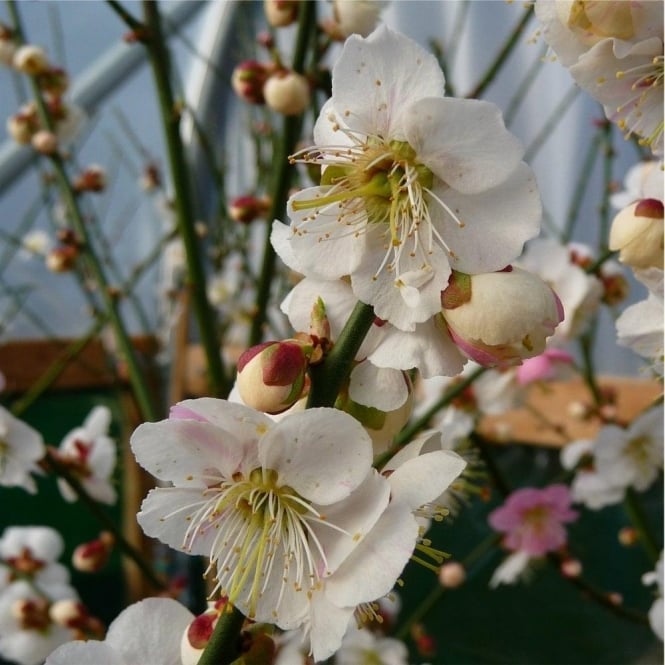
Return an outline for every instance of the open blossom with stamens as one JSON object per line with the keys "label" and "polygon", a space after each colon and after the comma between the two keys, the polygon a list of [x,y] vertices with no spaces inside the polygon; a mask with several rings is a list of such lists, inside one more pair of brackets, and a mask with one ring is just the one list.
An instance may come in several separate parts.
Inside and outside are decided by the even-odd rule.
{"label": "open blossom with stamens", "polygon": [[629,135],[634,133],[641,137],[641,143],[649,146],[654,154],[663,155],[663,81],[664,67],[663,44],[663,2],[596,1],[537,0],[536,15],[543,25],[545,39],[580,86],[603,105],[607,117]]}
{"label": "open blossom with stamens", "polygon": [[[81,426],[74,429],[67,434],[54,454],[62,464],[66,465],[70,472],[76,476],[91,496],[98,501],[108,504],[115,503],[117,495],[111,479],[116,459],[116,446],[114,440],[107,435],[111,421],[111,412],[107,407],[99,406],[93,408]],[[68,501],[76,501],[77,495],[64,479],[58,479],[58,485],[63,498]]]}
{"label": "open blossom with stamens", "polygon": [[[141,425],[132,436],[131,445],[138,462],[159,479],[174,485],[152,490],[143,503],[137,519],[146,533],[183,552],[208,555],[216,571],[216,588],[248,617],[287,629],[301,624],[309,595],[328,571],[330,554],[321,534],[329,534],[331,546],[342,536],[356,546],[386,507],[389,491],[387,481],[371,471],[372,451],[370,438],[354,418],[334,409],[319,408],[288,414],[278,422],[247,407],[217,399],[205,398],[184,401],[173,407],[170,420]],[[354,506],[362,507],[342,529],[333,517],[333,509],[362,485],[361,501],[354,499]],[[369,473],[372,483],[364,482]]]}
{"label": "open blossom with stamens", "polygon": [[444,77],[435,58],[409,39],[382,26],[365,39],[353,34],[346,42],[332,75],[332,98],[325,103],[314,129],[314,146],[295,154],[292,160],[322,166],[322,184],[296,193],[289,201],[290,228],[275,222],[271,241],[285,263],[309,276],[330,280],[349,275],[355,297],[373,306],[377,317],[409,332],[440,312],[440,294],[446,287],[452,268],[469,273],[498,271],[519,255],[525,241],[537,234],[542,209],[532,171],[521,161],[524,149],[504,125],[498,108],[484,101],[444,98]]}

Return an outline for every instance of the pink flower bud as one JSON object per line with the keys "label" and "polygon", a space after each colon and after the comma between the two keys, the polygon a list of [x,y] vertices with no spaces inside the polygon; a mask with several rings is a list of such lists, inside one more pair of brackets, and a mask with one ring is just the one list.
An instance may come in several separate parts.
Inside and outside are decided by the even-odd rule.
{"label": "pink flower bud", "polygon": [[443,316],[453,339],[463,353],[483,366],[507,366],[520,364],[523,359],[539,355],[545,350],[546,338],[552,335],[556,327],[563,319],[563,311],[560,300],[549,286],[537,276],[522,269],[514,268],[508,270],[471,276],[471,296],[469,300],[451,309],[446,309],[446,291],[442,293]]}
{"label": "pink flower bud", "polygon": [[14,39],[13,31],[5,25],[0,23],[0,63],[1,63],[7,66],[12,66],[14,56],[18,47]]}
{"label": "pink flower bud", "polygon": [[41,91],[53,97],[60,97],[65,93],[69,86],[69,78],[67,73],[63,68],[49,66],[42,72],[37,75],[37,83]]}
{"label": "pink flower bud", "polygon": [[269,74],[269,70],[270,66],[253,60],[246,60],[235,67],[231,80],[232,88],[239,97],[245,101],[252,104],[261,104],[265,103],[263,89]]}
{"label": "pink flower bud", "polygon": [[30,103],[21,107],[17,113],[9,117],[7,121],[7,131],[11,138],[18,143],[24,145],[30,143],[34,134],[39,130],[39,119],[37,113],[36,107]]}
{"label": "pink flower bud", "polygon": [[72,628],[81,627],[86,623],[89,615],[84,605],[80,601],[73,599],[65,599],[54,602],[49,609],[49,616],[52,621],[60,626]]}
{"label": "pink flower bud", "polygon": [[236,197],[231,203],[229,207],[229,214],[230,218],[239,223],[247,224],[257,219],[265,216],[269,208],[270,202],[266,197],[258,197],[250,195]]}
{"label": "pink flower bud", "polygon": [[378,0],[333,0],[333,10],[337,27],[340,35],[345,38],[353,34],[358,34],[364,37],[368,36],[375,28],[379,20],[381,11],[385,3]]}
{"label": "pink flower bud", "polygon": [[439,583],[445,588],[456,588],[462,585],[466,579],[466,571],[464,567],[461,563],[454,561],[443,563],[439,570]]}
{"label": "pink flower bud", "polygon": [[114,545],[114,540],[113,535],[109,532],[102,532],[97,539],[79,545],[75,549],[72,555],[72,564],[74,568],[82,572],[97,572],[103,568],[107,563]]}
{"label": "pink flower bud", "polygon": [[662,270],[664,265],[663,257],[664,239],[664,212],[663,203],[656,199],[644,199],[628,206],[616,215],[612,223],[609,239],[609,249],[619,251],[619,261],[635,269],[644,269],[654,267]]}
{"label": "pink flower bud", "polygon": [[286,116],[297,115],[303,112],[310,102],[310,88],[307,79],[302,75],[292,71],[281,71],[270,76],[264,85],[263,92],[266,104],[273,110]]}
{"label": "pink flower bud", "polygon": [[104,168],[98,165],[94,164],[89,166],[78,176],[73,180],[73,186],[76,192],[93,192],[97,193],[103,191],[106,186],[106,172]]}
{"label": "pink flower bud", "polygon": [[297,19],[299,2],[296,0],[264,0],[264,11],[268,24],[274,27],[284,27],[292,24]]}
{"label": "pink flower bud", "polygon": [[53,249],[47,254],[45,262],[47,269],[53,272],[58,273],[67,272],[73,269],[79,253],[78,248],[74,246],[61,246]]}
{"label": "pink flower bud", "polygon": [[276,342],[266,342],[250,348],[239,357],[237,368],[237,385],[240,396],[244,403],[258,410],[273,414],[279,413],[289,408],[302,397],[306,384],[306,374],[309,363],[309,354],[301,344],[288,340]]}
{"label": "pink flower bud", "polygon": [[227,602],[226,597],[214,603],[209,603],[208,609],[203,613],[194,618],[185,630],[181,639],[181,652],[180,654],[182,665],[196,665],[198,662],[203,651],[207,645],[220,615],[224,611]]}

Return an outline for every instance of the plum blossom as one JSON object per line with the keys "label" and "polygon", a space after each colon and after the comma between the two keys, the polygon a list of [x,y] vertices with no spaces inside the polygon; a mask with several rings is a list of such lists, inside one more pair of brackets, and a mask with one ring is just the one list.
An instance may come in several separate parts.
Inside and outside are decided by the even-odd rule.
{"label": "plum blossom", "polygon": [[329,531],[333,544],[345,529],[335,525],[334,508],[354,493],[368,476],[374,480],[362,490],[363,515],[358,512],[347,526],[356,537],[352,544],[359,544],[388,502],[389,487],[383,479],[370,473],[372,456],[371,441],[358,422],[338,410],[321,408],[288,414],[278,422],[245,406],[209,398],[181,401],[172,410],[170,419],[141,425],[132,435],[131,445],[138,462],[161,481],[174,483],[172,487],[160,487],[147,494],[137,518],[146,533],[186,553],[207,555],[216,566],[217,588],[248,617],[276,624],[286,629],[300,625],[307,604],[306,596],[319,582],[331,560],[320,530]]}
{"label": "plum blossom", "polygon": [[0,486],[18,486],[33,494],[37,491],[36,483],[30,474],[38,471],[37,462],[42,459],[46,451],[41,434],[26,423],[16,418],[8,411],[0,406]]}
{"label": "plum blossom", "polygon": [[663,552],[661,551],[659,558],[656,564],[655,570],[643,575],[642,580],[645,585],[652,585],[656,584],[657,588],[656,593],[656,597],[649,610],[648,614],[650,626],[654,632],[662,641],[664,638],[664,604],[663,593],[665,585],[664,582],[664,571]]}
{"label": "plum blossom", "polygon": [[69,583],[69,573],[66,567],[57,561],[64,551],[64,541],[59,532],[47,526],[8,526],[0,538],[0,592],[18,579],[28,580],[43,591],[47,591],[50,585],[60,585]]}
{"label": "plum blossom", "polygon": [[577,512],[570,509],[571,497],[566,485],[551,485],[544,488],[522,488],[513,492],[501,506],[492,511],[488,517],[489,524],[496,530],[505,534],[502,543],[508,549],[514,551],[522,551],[533,557],[537,557],[558,549],[566,543],[567,536],[564,524],[573,521],[577,518]]}
{"label": "plum blossom", "polygon": [[645,271],[639,271],[636,276],[647,286],[648,290],[647,298],[626,308],[616,320],[617,340],[619,344],[629,348],[642,357],[651,361],[651,368],[659,376],[663,376],[664,337],[663,282],[663,271],[653,268]]}
{"label": "plum blossom", "polygon": [[536,15],[542,25],[545,39],[578,84],[603,105],[607,118],[618,125],[627,135],[638,134],[641,143],[650,147],[654,154],[662,156],[663,144],[663,7],[662,2],[626,2],[622,1],[584,2],[572,2],[564,0],[538,0],[535,5]]}
{"label": "plum blossom", "polygon": [[376,665],[409,665],[408,651],[404,643],[399,640],[374,633],[369,630],[357,627],[352,623],[343,639],[341,647],[334,656],[334,665],[357,665],[361,663],[372,663]]}
{"label": "plum blossom", "polygon": [[590,249],[580,244],[564,245],[552,237],[542,237],[528,243],[522,256],[517,263],[520,267],[538,274],[555,291],[561,302],[565,316],[558,326],[549,341],[549,345],[560,345],[574,339],[585,331],[593,315],[599,308],[603,292],[602,282],[594,275],[587,273],[578,263],[590,256]]}
{"label": "plum blossom", "polygon": [[57,647],[73,638],[72,631],[52,621],[48,611],[53,603],[60,600],[77,599],[76,591],[67,584],[49,584],[47,595],[26,580],[18,580],[2,591],[0,595],[0,656],[23,665],[39,665]]}
{"label": "plum blossom", "polygon": [[148,598],[131,605],[122,611],[110,625],[104,640],[75,641],[64,644],[52,652],[46,659],[45,665],[89,665],[93,663],[101,665],[181,665],[181,651],[180,644],[181,636],[195,616],[189,610],[176,601],[168,598]]}
{"label": "plum blossom", "polygon": [[626,489],[630,487],[638,491],[646,491],[657,478],[663,467],[663,407],[650,409],[639,416],[626,429],[612,424],[602,427],[594,440],[580,440],[567,445],[561,452],[561,462],[565,469],[577,469],[571,488],[573,500],[584,504],[594,510],[620,502],[624,497]]}
{"label": "plum blossom", "polygon": [[578,513],[570,509],[571,497],[567,485],[551,485],[544,488],[522,488],[509,495],[504,504],[491,512],[488,517],[489,524],[496,530],[504,534],[502,542],[505,547],[512,552],[495,571],[490,582],[490,587],[514,583],[526,569],[531,559],[541,557],[564,546],[567,541],[567,533],[564,525],[577,519]]}
{"label": "plum blossom", "polygon": [[615,209],[620,210],[642,199],[655,199],[662,202],[665,198],[664,194],[663,165],[658,159],[642,162],[638,162],[629,169],[624,178],[624,189],[612,194],[609,199],[611,204]]}
{"label": "plum blossom", "polygon": [[[55,454],[59,461],[78,477],[83,486],[95,500],[108,504],[114,504],[117,498],[116,491],[112,484],[111,477],[115,467],[116,457],[116,446],[114,440],[107,435],[111,422],[111,412],[106,406],[97,406],[92,409],[81,426],[74,429],[65,436]],[[74,491],[64,479],[58,478],[58,485],[63,498],[68,501],[75,501],[77,497]]]}
{"label": "plum blossom", "polygon": [[295,154],[292,160],[323,166],[322,185],[293,194],[288,205],[291,227],[273,224],[272,244],[288,266],[308,276],[333,280],[348,275],[355,298],[373,306],[376,316],[409,333],[441,311],[440,294],[447,285],[452,269],[470,273],[498,271],[520,254],[524,242],[537,234],[542,209],[531,169],[521,162],[524,149],[504,125],[498,108],[486,101],[444,98],[444,77],[434,57],[409,39],[382,26],[366,38],[353,34],[346,42],[332,74],[332,97],[324,106],[314,128],[314,146]]}

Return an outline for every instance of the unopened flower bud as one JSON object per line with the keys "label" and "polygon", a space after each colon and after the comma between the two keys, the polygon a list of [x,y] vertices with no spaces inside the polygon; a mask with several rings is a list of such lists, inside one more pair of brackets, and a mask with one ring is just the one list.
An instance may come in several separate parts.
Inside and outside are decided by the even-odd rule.
{"label": "unopened flower bud", "polygon": [[239,97],[245,101],[252,104],[262,104],[265,102],[263,89],[269,74],[269,65],[264,64],[254,60],[246,60],[235,67],[231,79],[232,88]]}
{"label": "unopened flower bud", "polygon": [[52,621],[60,626],[73,628],[84,625],[88,617],[88,613],[84,605],[79,601],[75,599],[65,599],[54,602],[49,609],[49,616]]}
{"label": "unopened flower bud", "polygon": [[576,559],[572,558],[564,558],[560,565],[560,570],[562,575],[568,578],[576,578],[580,576],[582,572],[582,565],[580,561]]}
{"label": "unopened flower bud", "polygon": [[108,561],[114,545],[114,536],[109,532],[102,532],[97,539],[78,545],[75,549],[72,555],[72,564],[74,568],[82,572],[97,572],[103,568]]}
{"label": "unopened flower bud", "polygon": [[14,39],[13,31],[7,26],[1,23],[0,24],[0,63],[1,63],[7,66],[12,66],[14,56],[18,47]]}
{"label": "unopened flower bud", "polygon": [[57,151],[58,145],[58,140],[55,134],[47,130],[40,130],[34,134],[31,139],[31,143],[34,149],[38,152],[45,155],[52,155]]}
{"label": "unopened flower bud", "polygon": [[209,603],[208,609],[203,613],[197,616],[187,627],[182,635],[180,655],[182,665],[197,665],[203,651],[206,647],[211,637],[220,614],[225,610],[226,598],[215,603]]}
{"label": "unopened flower bud", "polygon": [[26,104],[20,108],[18,112],[7,119],[7,131],[10,137],[18,143],[24,145],[30,143],[34,134],[39,130],[39,121],[36,108],[33,104]]}
{"label": "unopened flower bud", "polygon": [[270,76],[264,85],[263,92],[266,104],[273,110],[286,116],[297,115],[303,112],[310,102],[310,88],[307,79],[302,75],[292,71],[280,71]]}
{"label": "unopened flower bud", "polygon": [[273,27],[284,27],[292,24],[297,19],[299,2],[296,0],[264,0],[264,11],[268,24]]}
{"label": "unopened flower bud", "polygon": [[78,247],[70,246],[62,246],[54,248],[47,254],[45,262],[47,269],[53,272],[58,273],[67,272],[73,269],[79,253]]}
{"label": "unopened flower bud", "polygon": [[364,37],[368,36],[375,28],[379,19],[380,13],[385,3],[378,0],[333,0],[333,9],[336,25],[340,35],[345,38],[353,34],[358,34]]}
{"label": "unopened flower bud", "polygon": [[53,97],[60,97],[65,93],[69,86],[69,78],[66,71],[59,67],[49,67],[45,70],[37,75],[37,84],[41,91]]}
{"label": "unopened flower bud", "polygon": [[445,588],[456,588],[462,585],[466,579],[466,571],[464,567],[461,563],[454,561],[443,563],[439,570],[439,583]]}
{"label": "unopened flower bud", "polygon": [[14,68],[21,72],[30,76],[38,75],[47,70],[49,66],[48,59],[44,50],[38,46],[26,44],[18,48],[14,54],[13,61]]}
{"label": "unopened flower bud", "polygon": [[598,276],[602,284],[603,290],[602,301],[609,306],[614,306],[619,304],[627,298],[629,291],[629,287],[628,282],[622,270],[616,262],[609,261],[604,263],[599,272]]}
{"label": "unopened flower bud", "polygon": [[266,214],[269,208],[270,202],[268,198],[249,195],[237,197],[231,202],[229,208],[229,215],[231,219],[239,223],[248,224],[256,219],[263,218]]}
{"label": "unopened flower bud", "polygon": [[664,239],[664,210],[663,203],[657,199],[643,199],[628,206],[616,215],[612,223],[609,238],[609,249],[619,251],[619,261],[635,269],[644,269],[654,267],[662,270],[664,265],[663,257]]}
{"label": "unopened flower bud", "polygon": [[237,367],[237,385],[240,396],[244,403],[260,411],[272,414],[277,414],[289,408],[302,397],[306,384],[306,374],[309,363],[309,357],[305,348],[297,342],[287,340],[281,341],[265,342],[249,349],[240,356]]}
{"label": "unopened flower bud", "polygon": [[634,546],[638,539],[638,535],[636,529],[632,527],[624,527],[620,529],[618,535],[618,539],[620,544],[626,547]]}
{"label": "unopened flower bud", "polygon": [[78,176],[73,180],[73,186],[76,192],[100,192],[104,190],[106,186],[106,172],[104,168],[94,164],[89,166]]}
{"label": "unopened flower bud", "polygon": [[445,290],[442,295],[443,316],[453,339],[463,353],[483,366],[507,366],[520,364],[523,359],[539,355],[545,350],[546,339],[553,334],[556,327],[563,319],[563,311],[560,300],[549,286],[538,276],[517,267],[502,271],[470,276],[469,298],[461,304],[450,304]]}

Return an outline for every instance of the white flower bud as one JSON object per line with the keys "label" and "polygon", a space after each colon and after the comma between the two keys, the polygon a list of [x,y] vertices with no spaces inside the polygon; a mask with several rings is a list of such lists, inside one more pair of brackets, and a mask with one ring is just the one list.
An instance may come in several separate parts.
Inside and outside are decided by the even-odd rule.
{"label": "white flower bud", "polygon": [[290,25],[296,20],[298,13],[298,8],[299,2],[296,0],[264,0],[264,11],[268,24],[274,27],[284,27]]}
{"label": "white flower bud", "polygon": [[13,58],[13,64],[14,68],[23,73],[32,76],[39,74],[47,70],[49,66],[48,59],[43,49],[33,45],[23,45],[16,49]]}
{"label": "white flower bud", "polygon": [[617,214],[612,223],[609,239],[609,249],[619,251],[619,261],[635,269],[658,268],[662,270],[664,265],[663,257],[664,241],[664,224],[663,203],[656,199],[643,199],[628,206]]}
{"label": "white flower bud", "polygon": [[40,130],[34,134],[31,139],[31,143],[34,149],[38,152],[45,155],[52,155],[57,151],[58,145],[58,140],[55,134],[47,130]]}
{"label": "white flower bud", "polygon": [[375,28],[379,19],[380,13],[385,3],[378,0],[333,0],[333,10],[336,22],[336,26],[339,32],[343,37],[347,37],[352,34],[358,34],[364,37],[368,36]]}
{"label": "white flower bud", "polygon": [[[447,309],[447,289],[442,295],[443,315],[454,341],[465,355],[485,366],[507,366],[519,364],[524,359],[539,355],[544,351],[546,338],[552,335],[556,327],[564,318],[561,303],[552,289],[538,276],[518,267],[498,272],[464,276],[465,287],[465,298],[456,297],[451,307]],[[454,290],[455,284],[450,282]]]}
{"label": "white flower bud", "polygon": [[296,115],[302,113],[308,105],[310,100],[310,89],[307,79],[302,75],[292,71],[288,72],[281,71],[270,76],[263,87],[263,92],[266,104],[275,111],[284,115]]}

